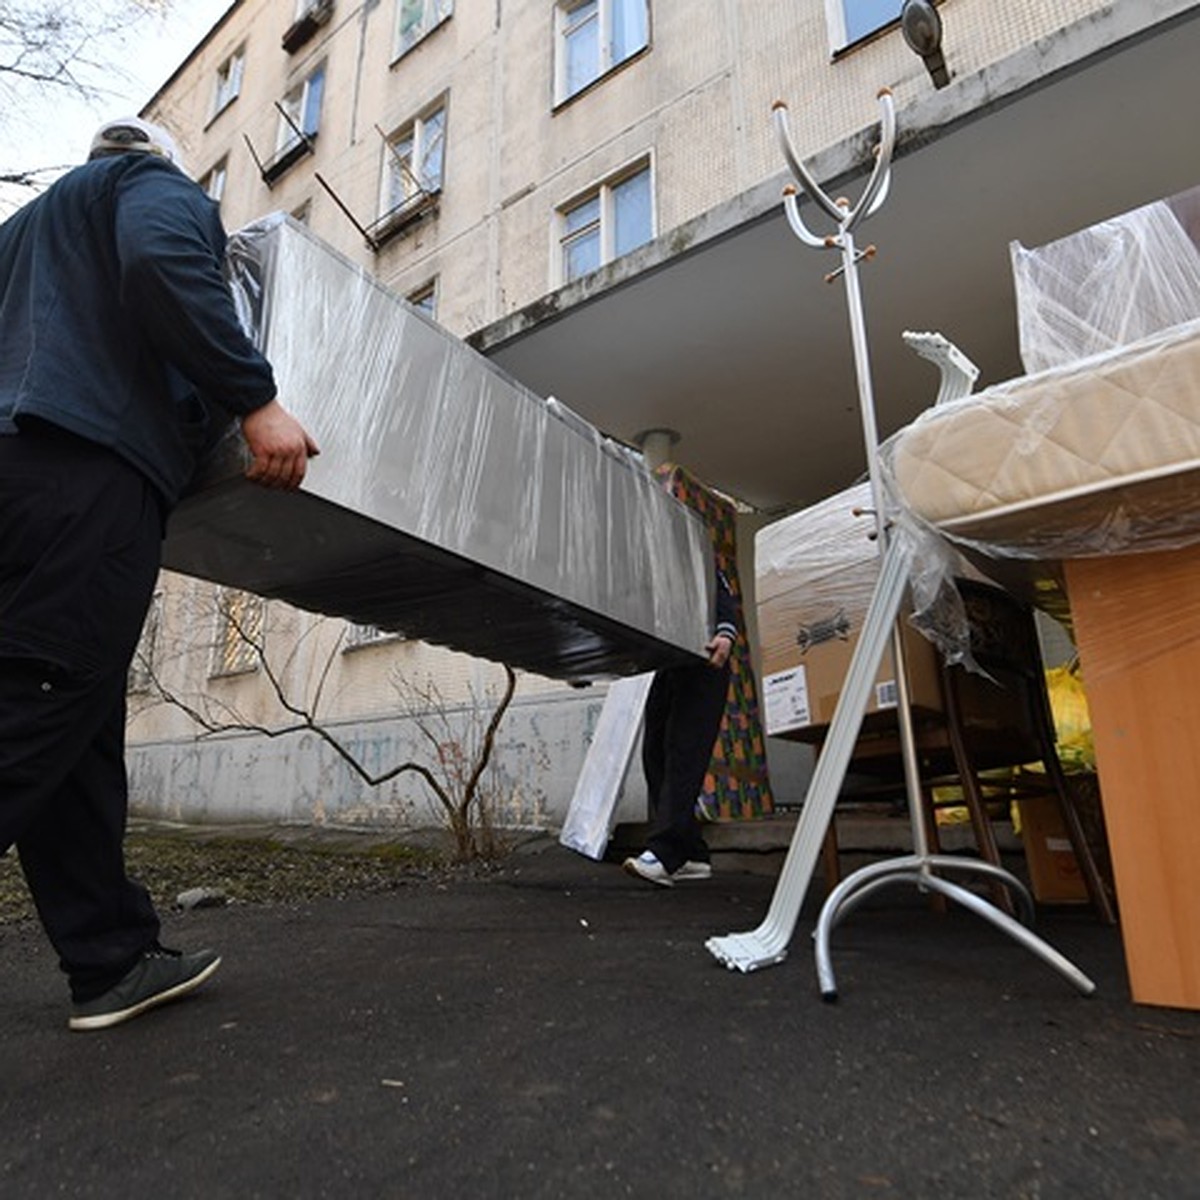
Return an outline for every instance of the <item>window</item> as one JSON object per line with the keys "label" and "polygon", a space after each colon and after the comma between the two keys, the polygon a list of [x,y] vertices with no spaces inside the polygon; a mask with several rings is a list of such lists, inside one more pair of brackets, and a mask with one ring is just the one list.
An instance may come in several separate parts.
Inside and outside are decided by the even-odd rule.
{"label": "window", "polygon": [[648,0],[561,0],[556,6],[556,102],[564,101],[643,49],[648,45],[649,21]]}
{"label": "window", "polygon": [[453,0],[397,0],[396,16],[395,57],[400,57],[451,16],[453,8]]}
{"label": "window", "polygon": [[242,674],[257,670],[263,640],[265,620],[265,602],[261,597],[242,591],[220,588],[216,592],[217,623],[210,674],[214,677]]}
{"label": "window", "polygon": [[219,205],[222,199],[226,183],[227,173],[227,157],[222,159],[200,178],[198,183],[208,197]]}
{"label": "window", "polygon": [[276,151],[283,151],[302,141],[301,134],[311,138],[318,133],[321,105],[324,87],[325,68],[323,64],[286,94],[281,103],[286,117],[281,115],[277,136]]}
{"label": "window", "polygon": [[564,282],[571,282],[650,241],[654,235],[652,177],[649,164],[644,164],[604,183],[592,192],[561,210],[561,273]]}
{"label": "window", "polygon": [[442,189],[446,123],[446,108],[443,101],[389,136],[385,137],[379,199],[379,216],[367,229],[368,244],[376,251],[404,231],[436,212],[438,195]]}
{"label": "window", "polygon": [[233,102],[240,93],[244,69],[245,55],[244,47],[240,47],[219,66],[216,75],[212,113],[214,118]]}
{"label": "window", "polygon": [[441,190],[443,173],[446,117],[445,104],[440,104],[387,139],[384,157],[380,204],[380,211],[384,214],[393,211],[418,194],[435,192]]}
{"label": "window", "polygon": [[275,152],[267,162],[260,164],[262,177],[269,187],[295,163],[312,151],[311,143],[318,133],[326,67],[322,64],[286,94],[280,104],[281,111],[277,131]]}
{"label": "window", "polygon": [[437,279],[430,281],[421,287],[409,293],[406,297],[407,302],[424,313],[432,319],[436,319],[437,295]]}
{"label": "window", "polygon": [[903,5],[903,0],[826,0],[831,49],[836,52],[897,21]]}

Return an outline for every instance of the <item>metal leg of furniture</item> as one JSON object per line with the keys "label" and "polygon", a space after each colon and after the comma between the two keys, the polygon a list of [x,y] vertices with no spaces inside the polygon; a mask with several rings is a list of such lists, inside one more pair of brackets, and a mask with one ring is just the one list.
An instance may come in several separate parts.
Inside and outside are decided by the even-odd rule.
{"label": "metal leg of furniture", "polygon": [[[871,894],[893,884],[906,883],[937,892],[969,909],[1007,934],[1056,970],[1084,996],[1095,992],[1095,983],[1059,952],[1025,926],[976,893],[944,878],[929,873],[927,868],[934,865],[929,859],[913,856],[870,865],[844,880],[822,909],[815,932],[815,962],[821,996],[827,1002],[837,1001],[838,993],[831,960],[830,937],[836,923]],[[988,874],[1004,872],[987,864],[969,864],[975,868],[990,867]],[[1010,886],[1015,885],[1019,893],[1025,890],[1010,876]],[[1032,911],[1032,901],[1026,892],[1024,898]],[[953,864],[960,869],[968,864],[958,861]],[[871,878],[863,878],[863,872],[872,872]]]}

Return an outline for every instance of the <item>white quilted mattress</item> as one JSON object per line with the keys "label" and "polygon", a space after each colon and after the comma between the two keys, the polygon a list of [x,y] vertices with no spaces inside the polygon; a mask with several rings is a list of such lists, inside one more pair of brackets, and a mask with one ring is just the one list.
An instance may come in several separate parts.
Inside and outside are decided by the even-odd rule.
{"label": "white quilted mattress", "polygon": [[969,397],[932,408],[884,444],[883,457],[891,488],[902,505],[950,535],[982,544],[1001,556],[1058,558],[1173,545],[1200,535],[1200,323],[1199,319],[1104,354],[1001,384]]}

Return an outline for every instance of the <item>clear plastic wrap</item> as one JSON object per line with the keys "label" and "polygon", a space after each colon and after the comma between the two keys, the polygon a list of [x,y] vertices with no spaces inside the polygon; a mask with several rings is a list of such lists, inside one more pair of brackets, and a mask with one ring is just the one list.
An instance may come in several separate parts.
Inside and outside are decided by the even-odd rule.
{"label": "clear plastic wrap", "polygon": [[[1014,241],[1010,246],[1016,294],[1021,359],[1026,371],[1032,374],[1125,346],[1200,316],[1200,250],[1193,242],[1171,202],[1157,201],[1037,248],[1029,249]],[[1186,195],[1175,202],[1177,207],[1186,201]]]}
{"label": "clear plastic wrap", "polygon": [[881,473],[899,525],[928,569],[914,584],[916,619],[953,645],[955,634],[941,625],[934,597],[940,592],[938,559],[952,547],[990,576],[1069,624],[1062,564],[1072,560],[1189,547],[1200,539],[1200,191],[1193,189],[1036,249],[1013,248],[1022,357],[1029,374],[932,408],[887,440],[880,449]]}
{"label": "clear plastic wrap", "polygon": [[229,280],[245,325],[275,367],[281,400],[313,434],[321,449],[299,494],[273,493],[242,480],[246,452],[239,435],[224,439],[170,522],[165,565],[191,574],[289,600],[300,607],[402,632],[557,677],[582,680],[635,673],[698,654],[708,635],[714,598],[711,553],[704,525],[655,481],[638,459],[559,404],[537,397],[289,218],[279,213],[230,236]]}

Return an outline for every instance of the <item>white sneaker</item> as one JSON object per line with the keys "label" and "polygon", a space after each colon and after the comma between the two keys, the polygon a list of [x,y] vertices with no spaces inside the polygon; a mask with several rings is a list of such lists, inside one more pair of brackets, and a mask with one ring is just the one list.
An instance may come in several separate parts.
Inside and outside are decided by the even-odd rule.
{"label": "white sneaker", "polygon": [[683,880],[705,880],[711,878],[713,870],[709,862],[694,860],[688,860],[674,872],[671,878],[676,881]]}
{"label": "white sneaker", "polygon": [[673,887],[673,879],[671,875],[653,853],[647,850],[642,852],[639,856],[627,858],[623,864],[623,868],[627,873],[641,878],[657,885],[665,887]]}

